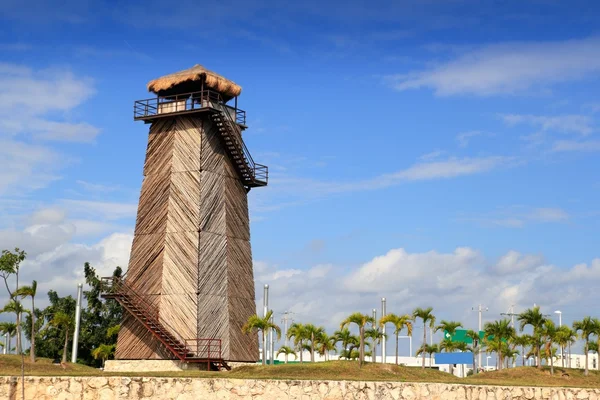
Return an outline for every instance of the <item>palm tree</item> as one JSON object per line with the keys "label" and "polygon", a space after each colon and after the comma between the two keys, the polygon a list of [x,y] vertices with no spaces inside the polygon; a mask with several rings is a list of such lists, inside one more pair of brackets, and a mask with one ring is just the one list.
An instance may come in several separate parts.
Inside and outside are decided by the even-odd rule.
{"label": "palm tree", "polygon": [[55,313],[53,318],[51,324],[57,327],[62,327],[64,330],[65,339],[62,358],[62,363],[67,363],[67,353],[69,337],[69,333],[72,329],[74,321],[73,322],[73,317],[61,311]]}
{"label": "palm tree", "polygon": [[300,354],[300,363],[304,363],[303,362],[304,340],[306,339],[306,331],[304,325],[300,323],[293,323],[288,330],[287,337],[289,339],[294,338],[294,343],[295,347],[299,350]]}
{"label": "palm tree", "polygon": [[573,328],[578,334],[581,330],[580,336],[585,342],[584,350],[585,354],[585,376],[588,376],[589,372],[588,363],[588,358],[590,335],[598,333],[598,326],[595,322],[591,317],[587,316],[580,321],[573,321]]}
{"label": "palm tree", "polygon": [[29,313],[30,311],[24,308],[22,304],[16,299],[12,299],[0,310],[0,314],[1,313],[7,312],[16,314],[16,336],[17,340],[16,349],[17,354],[21,354],[22,350],[22,345],[21,341],[20,328],[21,317],[23,313]]}
{"label": "palm tree", "polygon": [[341,342],[343,351],[347,349],[350,345],[356,345],[359,341],[358,337],[352,334],[348,327],[340,330],[335,331],[333,337],[334,343]]}
{"label": "palm tree", "polygon": [[561,349],[562,359],[562,368],[566,367],[565,362],[566,356],[565,356],[567,345],[570,350],[570,345],[575,342],[576,338],[576,334],[568,325],[563,325],[558,328],[556,333],[555,342],[559,345]]}
{"label": "palm tree", "polygon": [[538,368],[541,368],[540,350],[541,340],[541,333],[540,333],[546,319],[540,311],[539,305],[537,306],[526,310],[518,316],[518,321],[520,321],[520,329],[522,332],[526,325],[531,325],[533,329],[533,339],[534,353],[536,356],[536,364]]}
{"label": "palm tree", "polygon": [[551,370],[551,374],[554,375],[554,366],[553,361],[554,357],[552,353],[553,346],[553,342],[555,341],[557,334],[557,329],[553,321],[549,319],[546,319],[540,333],[543,339],[545,346],[545,351],[546,357],[550,360]]}
{"label": "palm tree", "polygon": [[35,298],[37,291],[37,281],[34,279],[31,286],[24,286],[20,288],[16,291],[14,295],[22,298],[31,297],[32,305],[31,314],[30,312],[31,320],[31,335],[30,356],[31,362],[34,363],[35,361],[35,334],[36,336],[35,327]]}
{"label": "palm tree", "polygon": [[521,350],[520,354],[522,355],[522,366],[525,366],[526,353],[525,352],[525,347],[530,345],[534,342],[532,342],[532,337],[529,335],[524,334],[520,335],[515,335],[511,340],[514,346],[521,346]]}
{"label": "palm tree", "polygon": [[305,335],[305,339],[310,341],[310,346],[311,362],[315,362],[314,361],[315,346],[317,345],[317,340],[319,336],[325,332],[325,327],[317,327],[312,324],[305,324],[304,327]]}
{"label": "palm tree", "polygon": [[289,355],[293,355],[295,360],[296,358],[296,354],[295,352],[291,347],[287,346],[281,346],[277,354],[278,357],[280,354],[284,354],[285,356],[285,364],[289,363],[288,362],[288,357]]}
{"label": "palm tree", "polygon": [[[429,326],[432,330],[435,325],[435,317],[432,313],[433,309],[434,308],[430,307],[424,309],[419,307],[413,311],[413,319],[421,318],[423,322],[423,347],[426,343],[426,328],[427,322],[429,322]],[[425,369],[425,355],[423,352],[422,357],[422,368]]]}
{"label": "palm tree", "polygon": [[457,328],[463,327],[462,323],[455,321],[450,321],[442,320],[439,325],[435,328],[434,332],[442,331],[446,331],[450,336],[451,337],[455,335],[456,333]]}
{"label": "palm tree", "polygon": [[99,346],[92,351],[92,356],[96,359],[101,359],[102,361],[102,366],[104,369],[105,361],[114,353],[115,347],[115,345],[101,344]]}
{"label": "palm tree", "polygon": [[349,324],[354,323],[359,327],[359,365],[361,368],[364,362],[365,348],[365,326],[369,323],[376,323],[373,317],[369,315],[356,312],[347,317],[340,325],[340,329],[346,328]]}
{"label": "palm tree", "polygon": [[10,354],[11,350],[11,340],[14,335],[15,335],[16,331],[16,323],[8,322],[1,322],[0,325],[0,333],[8,335],[7,339],[7,354]]}
{"label": "palm tree", "polygon": [[412,317],[407,314],[400,316],[392,313],[388,314],[380,319],[380,325],[383,326],[387,323],[392,323],[394,326],[394,333],[396,337],[396,344],[395,351],[396,365],[398,365],[398,357],[399,339],[399,335],[402,329],[406,327],[408,336],[412,336],[412,330],[413,326],[411,320],[412,322]]}
{"label": "palm tree", "polygon": [[489,322],[484,325],[484,335],[486,341],[494,345],[487,344],[498,353],[499,369],[502,369],[503,361],[503,353],[502,340],[507,340],[515,335],[515,329],[511,325],[509,319],[504,319],[499,321]]}
{"label": "palm tree", "polygon": [[280,327],[273,323],[272,320],[273,311],[269,310],[265,316],[261,318],[256,314],[251,316],[242,328],[242,333],[249,333],[262,332],[263,340],[263,350],[262,365],[266,365],[267,348],[266,343],[267,345],[267,332],[271,329],[275,330],[277,334],[277,340],[279,340],[281,336],[281,331]]}
{"label": "palm tree", "polygon": [[430,363],[430,368],[433,364],[433,362],[432,358],[433,354],[438,353],[439,351],[439,346],[436,344],[428,345],[430,344],[425,343],[417,349],[416,356],[423,355],[429,355]]}
{"label": "palm tree", "polygon": [[325,361],[328,361],[328,356],[330,351],[336,351],[335,342],[335,338],[328,335],[328,334],[324,332],[319,335],[317,339],[317,346],[316,350],[317,350],[319,354],[325,357]]}
{"label": "palm tree", "polygon": [[473,373],[476,374],[478,373],[478,369],[476,369],[480,366],[476,366],[476,357],[475,357],[479,352],[480,338],[479,333],[474,331],[475,330],[467,330],[466,333],[466,337],[472,340],[472,344],[470,348],[470,349],[472,353],[473,360],[472,361],[473,369]]}
{"label": "palm tree", "polygon": [[371,328],[365,331],[365,337],[371,339],[372,357],[372,362],[376,363],[376,350],[377,344],[381,342],[386,336],[383,332],[376,327]]}

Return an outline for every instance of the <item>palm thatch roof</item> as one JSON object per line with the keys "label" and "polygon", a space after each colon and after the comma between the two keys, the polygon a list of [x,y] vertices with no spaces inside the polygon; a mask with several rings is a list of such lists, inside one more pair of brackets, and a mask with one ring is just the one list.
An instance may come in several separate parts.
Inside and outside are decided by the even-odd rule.
{"label": "palm thatch roof", "polygon": [[207,69],[201,65],[197,64],[191,68],[160,77],[149,82],[147,85],[148,90],[159,95],[169,95],[192,92],[201,90],[201,83],[204,79],[204,88],[215,90],[223,95],[225,101],[239,95],[242,89],[239,85],[214,72]]}

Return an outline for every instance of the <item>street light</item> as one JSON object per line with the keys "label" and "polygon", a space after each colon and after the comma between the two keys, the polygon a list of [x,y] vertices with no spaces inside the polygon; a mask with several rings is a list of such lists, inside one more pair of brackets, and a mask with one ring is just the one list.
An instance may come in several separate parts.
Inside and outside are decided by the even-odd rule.
{"label": "street light", "polygon": [[[554,311],[555,314],[558,314],[559,320],[559,327],[563,326],[562,325],[562,312],[559,310]],[[559,346],[560,354],[560,358],[562,361],[563,357],[563,351],[562,346]],[[564,362],[563,360],[563,364],[564,366]]]}

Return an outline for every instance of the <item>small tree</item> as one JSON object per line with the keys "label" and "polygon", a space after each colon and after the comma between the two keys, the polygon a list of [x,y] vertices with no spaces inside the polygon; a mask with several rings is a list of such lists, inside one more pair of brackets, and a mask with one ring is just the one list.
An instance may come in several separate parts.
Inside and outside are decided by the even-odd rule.
{"label": "small tree", "polygon": [[69,332],[73,329],[74,321],[73,317],[61,311],[55,313],[53,318],[51,324],[64,330],[64,338],[65,336],[64,342],[62,358],[62,363],[67,363],[67,354],[69,338]]}
{"label": "small tree", "polygon": [[[402,329],[406,328],[408,336],[412,336],[412,317],[407,314],[400,316],[390,313],[380,319],[380,325],[383,326],[388,323],[394,324],[394,333],[396,337],[395,356],[395,362],[398,366],[399,344],[399,335]],[[410,356],[412,357],[412,353]]]}
{"label": "small tree", "polygon": [[488,348],[498,353],[498,369],[502,369],[503,361],[503,340],[507,340],[515,335],[515,329],[510,325],[510,321],[504,318],[503,320],[486,323],[484,327],[485,337]]}
{"label": "small tree", "polygon": [[278,357],[280,354],[284,354],[285,356],[285,364],[289,363],[288,362],[288,357],[289,355],[293,355],[295,360],[296,358],[296,353],[291,347],[287,346],[281,346],[277,354]]}
{"label": "small tree", "polygon": [[588,363],[588,356],[589,348],[590,336],[597,333],[599,327],[591,317],[587,316],[582,320],[573,322],[573,328],[577,333],[581,332],[580,335],[581,339],[584,340],[585,366],[585,376],[588,376],[589,372]]}
{"label": "small tree", "polygon": [[15,335],[16,331],[16,324],[12,322],[0,322],[0,332],[3,334],[7,335],[7,354],[10,354],[11,350],[11,345],[12,337]]}
{"label": "small tree", "polygon": [[255,314],[249,318],[242,328],[242,332],[247,334],[250,333],[261,332],[263,337],[263,350],[262,365],[266,365],[267,345],[267,332],[271,329],[275,330],[277,334],[277,340],[279,340],[281,336],[281,331],[280,327],[272,322],[271,319],[273,314],[273,310],[269,310],[266,315],[262,318]]}
{"label": "small tree", "polygon": [[340,329],[342,330],[352,323],[356,324],[359,328],[359,338],[360,342],[359,347],[359,367],[363,367],[362,366],[364,362],[365,350],[365,328],[368,323],[376,323],[373,317],[369,315],[356,312],[347,317],[340,325]]}
{"label": "small tree", "polygon": [[33,364],[35,361],[35,334],[36,336],[35,327],[35,298],[37,291],[37,281],[34,279],[31,286],[24,286],[16,290],[15,295],[23,298],[27,297],[31,297],[32,307],[30,315],[31,321],[31,336],[30,359]]}
{"label": "small tree", "polygon": [[319,336],[326,332],[324,327],[317,327],[312,324],[304,324],[304,339],[310,341],[310,346],[311,362],[314,362],[314,357],[315,349],[317,345]]}
{"label": "small tree", "polygon": [[104,368],[105,362],[114,352],[115,348],[115,345],[102,344],[95,348],[92,352],[92,356],[96,359],[101,359],[102,363],[102,367]]}
{"label": "small tree", "polygon": [[1,309],[0,308],[0,313],[14,313],[16,316],[16,336],[17,340],[16,347],[17,354],[22,354],[22,344],[21,340],[20,331],[19,332],[21,318],[23,313],[27,313],[31,312],[28,309],[24,308],[22,304],[17,299],[13,298]]}
{"label": "small tree", "polygon": [[[426,343],[426,332],[427,324],[429,321],[429,326],[432,330],[435,326],[435,317],[432,312],[434,308],[430,307],[424,309],[419,307],[413,311],[413,318],[415,321],[419,317],[423,322],[423,341],[422,346],[424,347]],[[422,353],[422,368],[425,369],[425,353]]]}
{"label": "small tree", "polygon": [[472,343],[470,347],[470,349],[472,353],[472,357],[473,373],[476,374],[478,373],[478,368],[481,366],[476,365],[476,355],[479,354],[480,343],[480,337],[479,332],[477,332],[473,330],[467,330],[466,333],[466,337],[470,339],[471,339]]}
{"label": "small tree", "polygon": [[288,330],[287,335],[288,339],[294,338],[294,345],[299,352],[299,357],[300,363],[303,363],[303,352],[305,348],[304,342],[307,338],[307,333],[304,325],[300,323],[293,323]]}

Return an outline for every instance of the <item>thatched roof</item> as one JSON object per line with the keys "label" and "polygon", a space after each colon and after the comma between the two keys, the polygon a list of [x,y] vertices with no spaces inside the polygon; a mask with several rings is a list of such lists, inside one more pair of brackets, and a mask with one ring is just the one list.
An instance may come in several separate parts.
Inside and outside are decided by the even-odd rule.
{"label": "thatched roof", "polygon": [[242,88],[237,84],[214,72],[207,69],[201,65],[197,64],[191,68],[160,77],[149,82],[147,85],[148,90],[159,95],[170,95],[197,91],[201,90],[201,80],[205,78],[204,87],[214,90],[222,94],[225,100],[238,96],[241,92]]}

